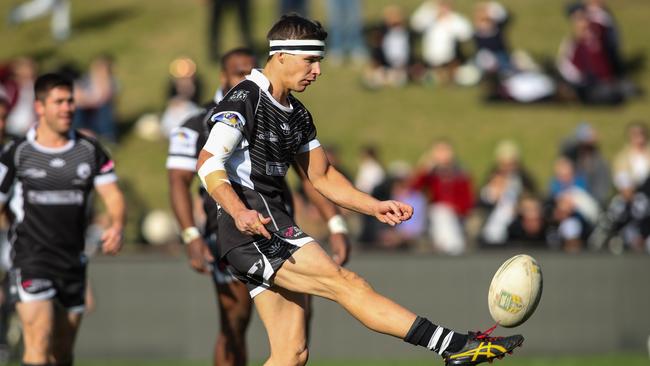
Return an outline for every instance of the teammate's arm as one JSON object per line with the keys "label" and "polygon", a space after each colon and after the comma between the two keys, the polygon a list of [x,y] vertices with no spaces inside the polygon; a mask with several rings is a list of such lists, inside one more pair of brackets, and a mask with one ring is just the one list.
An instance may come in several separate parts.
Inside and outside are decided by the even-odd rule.
{"label": "teammate's arm", "polygon": [[225,166],[226,162],[243,137],[242,132],[223,123],[216,123],[212,129],[207,142],[199,154],[197,165],[198,174],[206,190],[233,219],[238,230],[249,235],[261,235],[270,240],[271,236],[264,226],[270,222],[271,218],[265,218],[258,212],[247,208],[234,191],[228,179]]}
{"label": "teammate's arm", "polygon": [[123,231],[125,220],[125,204],[124,197],[116,182],[102,184],[95,187],[105,205],[108,214],[111,220],[111,226],[105,230],[102,236],[102,253],[114,255],[118,253],[122,247]]}
{"label": "teammate's arm", "polygon": [[319,146],[304,153],[296,155],[296,161],[318,191],[333,202],[342,207],[365,214],[375,216],[379,221],[393,226],[411,218],[413,211],[413,207],[395,200],[380,201],[365,193],[358,190],[340,173],[328,161],[323,148]]}
{"label": "teammate's arm", "polygon": [[[189,228],[196,230],[193,214],[192,199],[190,191],[192,181],[195,175],[194,171],[175,169],[168,169],[168,176],[170,187],[170,196],[172,209],[184,233]],[[208,263],[214,260],[207,245],[204,241],[200,234],[191,239],[187,244],[187,254],[189,258],[191,267],[198,272],[205,273],[209,272]]]}
{"label": "teammate's arm", "polygon": [[345,223],[337,206],[335,205],[316,190],[303,170],[299,168],[294,164],[297,173],[301,179],[303,184],[303,188],[307,197],[311,203],[315,205],[324,221],[327,222],[330,234],[329,241],[332,253],[332,258],[338,265],[344,265],[348,260],[350,250],[350,246],[347,234],[347,230]]}

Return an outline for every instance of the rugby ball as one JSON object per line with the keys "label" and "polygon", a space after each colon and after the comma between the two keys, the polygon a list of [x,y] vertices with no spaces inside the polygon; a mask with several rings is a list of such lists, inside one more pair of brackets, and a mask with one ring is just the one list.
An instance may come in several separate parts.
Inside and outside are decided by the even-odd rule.
{"label": "rugby ball", "polygon": [[543,283],[541,268],[533,257],[524,254],[520,254],[513,257],[504,262],[495,274],[490,285],[488,297],[488,304],[490,313],[495,322],[504,327],[515,327],[526,321],[534,312],[541,298]]}

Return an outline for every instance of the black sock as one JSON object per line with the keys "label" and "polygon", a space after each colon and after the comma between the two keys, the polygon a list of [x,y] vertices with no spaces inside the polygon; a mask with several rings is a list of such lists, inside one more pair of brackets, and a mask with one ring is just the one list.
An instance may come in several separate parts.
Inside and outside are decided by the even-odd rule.
{"label": "black sock", "polygon": [[461,349],[467,341],[467,335],[457,333],[451,330],[434,324],[427,319],[418,316],[403,341],[416,345],[419,345],[441,354],[446,351],[451,352],[455,352]]}

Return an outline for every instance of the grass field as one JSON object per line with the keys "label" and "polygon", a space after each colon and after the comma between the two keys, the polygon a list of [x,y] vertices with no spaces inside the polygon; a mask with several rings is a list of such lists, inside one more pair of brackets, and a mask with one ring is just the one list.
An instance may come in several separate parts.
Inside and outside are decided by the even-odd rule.
{"label": "grass field", "polygon": [[[300,97],[314,114],[322,143],[338,145],[348,171],[354,172],[359,146],[376,142],[386,163],[399,158],[413,163],[435,137],[446,137],[455,143],[460,158],[476,181],[480,181],[488,168],[495,143],[504,138],[512,138],[522,145],[524,161],[543,188],[550,174],[558,143],[572,132],[579,121],[590,121],[599,130],[604,154],[610,159],[623,142],[623,127],[633,119],[649,119],[650,107],[646,99],[635,100],[624,106],[612,108],[588,108],[578,105],[488,105],[480,101],[480,88],[442,88],[417,86],[369,92],[359,82],[359,71],[352,68],[334,68],[325,61],[323,77]],[[206,17],[204,3],[200,1],[174,0],[145,1],[115,0],[104,2],[72,1],[73,17],[73,35],[66,43],[57,44],[49,38],[49,20],[45,19],[15,27],[0,26],[1,38],[6,41],[0,49],[0,61],[21,55],[32,55],[47,69],[71,60],[83,66],[97,53],[107,51],[115,56],[121,89],[118,110],[122,126],[127,132],[118,146],[113,147],[119,173],[129,193],[131,219],[136,220],[145,209],[168,208],[164,165],[166,142],[144,142],[128,132],[128,128],[143,112],[162,112],[166,92],[167,66],[175,56],[188,55],[195,58],[207,85],[204,95],[209,95],[216,86],[216,66],[207,61],[204,30]],[[554,57],[560,41],[568,29],[563,13],[564,0],[503,0],[515,16],[509,34],[513,47],[525,49],[539,59]],[[644,29],[650,14],[647,0],[618,0],[610,4],[622,30],[624,54],[647,53],[649,46]],[[256,0],[254,31],[260,47],[264,47],[264,32],[276,17],[275,0]],[[365,2],[365,16],[368,21],[379,19],[383,6],[395,1],[375,0]],[[232,15],[224,21],[224,48],[237,45],[239,37],[232,37],[235,25]],[[325,20],[324,0],[312,2],[314,17]],[[635,78],[646,90],[650,90],[650,73],[645,72]],[[471,15],[473,0],[457,0],[458,8]],[[421,0],[405,0],[399,2],[407,12],[414,9]],[[0,2],[0,14],[6,15],[13,2]]]}
{"label": "grass field", "polygon": [[[557,366],[647,366],[650,362],[646,355],[607,355],[605,356],[577,357],[541,358],[524,358],[514,357],[494,363],[494,365],[507,366],[544,366],[548,365]],[[443,365],[437,358],[430,360],[379,361],[365,361],[361,360],[347,361],[316,361],[308,363],[311,366],[420,366]],[[75,364],[82,366],[193,366],[204,366],[210,363],[206,361],[199,362],[177,361],[160,361],[156,362],[140,361],[87,361],[81,360]],[[252,365],[261,365],[261,363],[252,363]]]}

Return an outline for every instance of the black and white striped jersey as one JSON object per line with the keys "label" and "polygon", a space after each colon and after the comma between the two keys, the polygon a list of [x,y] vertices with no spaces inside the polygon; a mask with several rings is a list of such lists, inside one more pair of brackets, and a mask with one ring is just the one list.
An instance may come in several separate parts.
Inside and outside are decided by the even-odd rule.
{"label": "black and white striped jersey", "polygon": [[[230,90],[211,112],[210,125],[221,123],[241,131],[243,137],[226,163],[228,178],[234,190],[247,207],[255,210],[272,219],[266,228],[273,233],[294,225],[293,219],[286,206],[285,183],[285,176],[296,154],[310,151],[320,145],[316,137],[316,130],[310,113],[295,97],[289,95],[290,107],[283,106],[275,100],[269,92],[270,82],[260,71],[254,70],[246,79]],[[233,220],[228,214],[220,212],[218,223],[218,229],[220,252],[224,255],[232,248],[255,239],[238,231]]]}
{"label": "black and white striped jersey", "polygon": [[96,140],[85,136],[75,131],[70,131],[70,140],[66,145],[59,148],[51,148],[40,145],[36,140],[36,131],[33,127],[25,137],[11,142],[6,145],[0,157],[0,202],[8,204],[12,224],[9,238],[13,248],[13,260],[14,266],[23,270],[62,276],[77,274],[85,268],[84,239],[88,216],[87,206],[91,190],[96,186],[115,182],[117,178],[114,172],[114,163]]}

